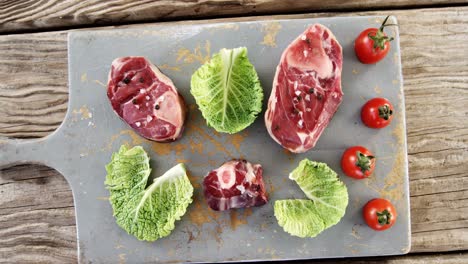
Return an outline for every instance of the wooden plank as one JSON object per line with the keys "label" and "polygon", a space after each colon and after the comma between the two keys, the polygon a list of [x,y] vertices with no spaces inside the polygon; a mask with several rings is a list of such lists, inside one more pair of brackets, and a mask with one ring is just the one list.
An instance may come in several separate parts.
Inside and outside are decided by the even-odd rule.
{"label": "wooden plank", "polygon": [[[412,252],[468,250],[468,217],[466,207],[468,196],[468,111],[464,106],[468,104],[468,61],[464,60],[468,54],[467,44],[468,34],[468,7],[458,8],[424,9],[391,12],[399,19],[400,24],[407,120],[413,237]],[[66,36],[64,32],[4,36],[0,36],[0,120],[0,135],[23,137],[39,137],[45,135],[58,126],[65,113],[67,96],[66,51]],[[31,259],[39,254],[41,247],[48,245],[49,241],[69,241],[75,238],[74,227],[64,228],[55,222],[61,217],[68,218],[70,213],[61,211],[64,206],[73,212],[71,200],[65,205],[57,206],[56,216],[46,216],[29,213],[29,207],[37,196],[58,188],[70,194],[57,179],[65,181],[52,171],[49,176],[58,178],[42,185],[41,189],[15,181],[7,184],[0,184],[0,208],[13,202],[19,210],[26,209],[23,217],[31,219],[31,223],[41,223],[52,228],[46,232],[49,240],[24,245],[26,240],[21,240],[31,228],[27,224],[20,227],[21,231],[10,232],[9,241],[19,241],[16,247],[0,245],[0,259],[3,254],[10,256],[31,247],[31,255],[24,251]],[[5,172],[0,172],[0,180],[4,180],[6,174],[18,177],[34,173],[39,169],[35,166],[14,167]],[[293,18],[335,15],[327,13],[310,15],[278,16],[267,18]],[[2,193],[12,189],[21,190],[21,197],[10,198]],[[40,202],[53,209],[55,199]],[[255,17],[228,19],[228,21],[237,21],[259,19]],[[55,114],[29,116],[38,110]],[[4,221],[0,220],[0,231],[11,227]],[[63,257],[58,252],[51,251],[49,258]],[[343,14],[348,15],[368,15],[377,13],[368,12]],[[1,210],[7,215],[0,217],[7,217],[14,212]],[[39,94],[44,94],[39,100],[34,98]],[[30,190],[42,190],[39,195]],[[30,45],[19,45],[24,40]]]}
{"label": "wooden plank", "polygon": [[137,1],[127,0],[104,1],[96,0],[81,1],[77,0],[62,1],[56,0],[37,1],[33,0],[11,0],[0,2],[0,32],[11,32],[29,30],[43,30],[57,28],[64,28],[101,25],[109,25],[140,22],[152,22],[179,19],[217,17],[239,15],[247,15],[274,14],[298,12],[336,11],[367,10],[372,9],[422,7],[462,4],[467,2],[462,0],[423,0],[419,1],[411,0],[366,0],[352,1],[330,0],[325,3],[320,0],[297,1],[293,0],[203,0],[199,1],[189,0],[163,1],[141,0]]}
{"label": "wooden plank", "polygon": [[[436,20],[431,12],[422,11],[418,15],[415,10],[411,19],[411,12],[399,17],[402,35],[401,39],[406,108],[407,112],[407,138],[408,142],[412,227],[412,252],[419,252],[468,249],[468,212],[467,208],[468,194],[468,112],[465,107],[468,103],[468,60],[458,58],[467,58],[466,40],[468,29],[468,20],[466,16],[455,15],[456,11],[443,13],[448,16]],[[414,34],[406,36],[406,32]],[[463,14],[467,9],[461,9]],[[435,20],[439,21],[431,25]]]}
{"label": "wooden plank", "polygon": [[0,43],[0,120],[0,133],[5,136],[16,137],[41,137],[47,135],[58,127],[65,116],[68,101],[67,72],[67,47],[66,32],[44,34],[12,36],[2,36]]}
{"label": "wooden plank", "polygon": [[44,263],[48,262],[63,263],[76,262],[77,256],[75,217],[72,194],[69,186],[63,177],[54,170],[43,166],[34,166],[24,165],[10,168],[0,172],[0,263]]}

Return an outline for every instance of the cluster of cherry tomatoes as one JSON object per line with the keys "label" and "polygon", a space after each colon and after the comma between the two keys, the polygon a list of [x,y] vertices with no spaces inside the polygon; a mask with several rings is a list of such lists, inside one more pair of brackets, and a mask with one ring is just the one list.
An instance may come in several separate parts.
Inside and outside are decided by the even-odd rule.
{"label": "cluster of cherry tomatoes", "polygon": [[[379,29],[375,28],[369,28],[365,30],[359,35],[355,41],[355,51],[358,58],[363,64],[373,64],[383,59],[387,54],[390,48],[390,42],[394,39],[387,36],[382,30],[390,24],[386,24],[388,16],[384,21]],[[342,156],[341,163],[341,167],[344,173],[348,176],[357,179],[363,179],[369,177],[374,171],[376,164],[376,159],[372,152],[362,146],[354,146],[345,150]],[[368,226],[375,230],[381,231],[389,228],[395,223],[397,216],[396,210],[390,201],[381,198],[377,198],[368,202],[363,209],[363,216]],[[361,118],[363,123],[368,127],[376,129],[380,129],[388,126],[393,119],[394,109],[393,105],[386,98],[373,98],[364,104],[361,110]]]}

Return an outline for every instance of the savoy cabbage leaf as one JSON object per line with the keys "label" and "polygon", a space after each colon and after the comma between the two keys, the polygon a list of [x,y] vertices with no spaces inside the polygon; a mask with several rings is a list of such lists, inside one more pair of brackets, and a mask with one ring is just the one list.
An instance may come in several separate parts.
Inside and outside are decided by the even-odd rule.
{"label": "savoy cabbage leaf", "polygon": [[112,160],[106,167],[107,173],[105,184],[110,193],[110,200],[116,220],[117,224],[129,233],[141,240],[153,241],[170,234],[175,227],[175,221],[180,219],[185,213],[188,206],[192,201],[193,192],[193,188],[187,176],[185,168],[183,164],[178,164],[159,177],[154,179],[152,184],[146,187],[151,170],[149,166],[149,159],[143,148],[138,146],[130,149],[122,145],[118,153],[113,153]]}
{"label": "savoy cabbage leaf", "polygon": [[324,230],[324,224],[322,219],[319,215],[313,201],[305,199],[290,199],[286,200],[279,200],[275,202],[274,207],[275,216],[277,217],[278,223],[287,232],[296,236],[304,238],[305,237],[314,237]]}
{"label": "savoy cabbage leaf", "polygon": [[274,211],[279,224],[284,230],[292,235],[303,237],[314,237],[324,230],[338,223],[344,215],[348,204],[348,194],[346,186],[338,179],[337,174],[326,164],[305,159],[300,162],[299,166],[290,173],[289,178],[295,181],[310,200],[280,200],[275,202]]}
{"label": "savoy cabbage leaf", "polygon": [[212,127],[218,132],[233,133],[237,133],[252,124],[262,109],[263,91],[254,67],[250,62],[247,55],[247,49],[243,47],[232,49],[221,49],[219,53],[215,54],[210,61],[201,66],[192,76],[191,81],[191,92],[208,125]]}

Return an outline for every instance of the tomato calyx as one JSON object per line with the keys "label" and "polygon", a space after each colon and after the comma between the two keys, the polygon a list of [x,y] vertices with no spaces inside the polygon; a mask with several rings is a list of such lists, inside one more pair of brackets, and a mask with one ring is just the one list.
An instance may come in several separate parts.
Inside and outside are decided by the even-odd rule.
{"label": "tomato calyx", "polygon": [[383,31],[385,27],[390,26],[396,26],[396,24],[386,24],[387,21],[390,16],[387,16],[376,33],[375,31],[375,34],[371,34],[374,32],[370,32],[368,35],[368,37],[374,41],[373,49],[374,48],[375,49],[379,48],[382,50],[386,49],[385,48],[385,44],[388,42],[391,42],[395,38],[386,36],[384,32]]}
{"label": "tomato calyx", "polygon": [[380,212],[376,212],[377,217],[379,225],[389,225],[392,217],[392,215],[386,208],[384,211]]}
{"label": "tomato calyx", "polygon": [[359,151],[357,151],[356,154],[357,159],[356,166],[359,167],[363,174],[370,170],[372,163],[372,159],[376,158],[375,157],[370,155],[368,156],[364,154]]}
{"label": "tomato calyx", "polygon": [[392,116],[393,112],[389,105],[385,104],[385,105],[378,107],[379,117],[383,118],[385,120],[390,120],[388,119]]}

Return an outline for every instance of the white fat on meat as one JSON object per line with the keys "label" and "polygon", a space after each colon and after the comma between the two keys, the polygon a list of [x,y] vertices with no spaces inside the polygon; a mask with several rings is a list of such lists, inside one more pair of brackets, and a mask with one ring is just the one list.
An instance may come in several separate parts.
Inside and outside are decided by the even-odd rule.
{"label": "white fat on meat", "polygon": [[322,45],[323,49],[330,49],[332,47],[331,44],[331,39],[329,35],[327,38],[322,39]]}
{"label": "white fat on meat", "polygon": [[300,132],[297,133],[297,134],[303,144],[305,143],[303,142],[307,141],[305,140],[311,137],[306,133]]}
{"label": "white fat on meat", "polygon": [[298,122],[298,124],[297,124],[299,128],[303,128],[303,124],[304,122],[301,118]]}
{"label": "white fat on meat", "polygon": [[244,186],[242,185],[237,185],[236,188],[237,189],[241,192],[242,195],[246,190]]}
{"label": "white fat on meat", "polygon": [[255,176],[254,169],[251,163],[247,163],[246,166],[247,170],[245,178],[246,178],[246,181],[250,183],[251,182],[255,179]]}

